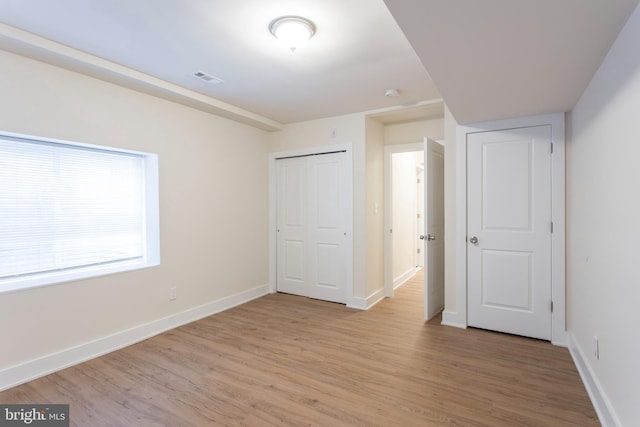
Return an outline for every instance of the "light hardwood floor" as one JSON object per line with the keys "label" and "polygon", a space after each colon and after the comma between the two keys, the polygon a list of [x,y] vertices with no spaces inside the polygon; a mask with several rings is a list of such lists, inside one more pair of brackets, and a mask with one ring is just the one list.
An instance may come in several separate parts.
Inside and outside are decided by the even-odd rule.
{"label": "light hardwood floor", "polygon": [[598,420],[567,350],[541,341],[474,329],[462,330],[441,326],[439,317],[427,323],[422,320],[422,289],[419,275],[397,291],[395,299],[386,299],[367,312],[349,309],[342,305],[283,294],[271,295],[160,335],[124,349],[0,393],[0,403],[70,403],[71,426],[272,426],[554,426],[598,426]]}

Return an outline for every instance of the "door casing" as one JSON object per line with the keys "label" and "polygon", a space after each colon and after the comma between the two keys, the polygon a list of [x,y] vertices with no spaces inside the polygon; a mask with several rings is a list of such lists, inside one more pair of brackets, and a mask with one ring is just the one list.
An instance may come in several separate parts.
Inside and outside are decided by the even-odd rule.
{"label": "door casing", "polygon": [[565,132],[564,113],[552,114],[486,122],[456,126],[456,232],[454,239],[456,252],[455,267],[455,301],[445,301],[445,310],[443,314],[443,324],[464,328],[468,327],[467,318],[467,191],[467,135],[474,133],[535,126],[550,125],[552,130],[553,153],[551,157],[551,216],[553,224],[553,233],[551,239],[552,264],[551,271],[552,300],[554,308],[551,317],[551,342],[556,345],[568,346],[566,326],[565,267]]}

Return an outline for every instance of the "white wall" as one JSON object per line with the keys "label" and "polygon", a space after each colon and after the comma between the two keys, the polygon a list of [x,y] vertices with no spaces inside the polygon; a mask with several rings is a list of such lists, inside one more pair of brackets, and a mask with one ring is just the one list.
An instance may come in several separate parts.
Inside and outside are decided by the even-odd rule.
{"label": "white wall", "polygon": [[[570,115],[571,136],[567,148],[567,247],[568,327],[577,348],[602,395],[604,403],[608,401],[612,420],[621,426],[640,426],[640,271],[638,267],[640,260],[640,130],[638,123],[640,108],[640,56],[637,49],[640,36],[640,9],[636,9],[595,76]],[[594,357],[594,335],[600,339],[600,359]]]}
{"label": "white wall", "polygon": [[[67,349],[263,285],[268,283],[268,240],[267,133],[259,130],[189,108],[12,54],[0,50],[0,129],[4,131],[159,153],[161,245],[161,265],[153,268],[0,295],[0,335],[2,339],[0,370]],[[168,301],[168,287],[177,286],[177,301]]]}
{"label": "white wall", "polygon": [[392,277],[395,285],[410,273],[415,273],[416,263],[417,186],[416,181],[416,152],[392,153],[391,172],[391,183],[393,199],[392,204],[393,231],[392,235],[393,245],[392,256],[393,260]]}

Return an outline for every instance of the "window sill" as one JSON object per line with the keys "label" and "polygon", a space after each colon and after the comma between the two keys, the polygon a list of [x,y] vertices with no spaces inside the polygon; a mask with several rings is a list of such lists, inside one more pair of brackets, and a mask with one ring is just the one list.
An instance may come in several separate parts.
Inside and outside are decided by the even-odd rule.
{"label": "window sill", "polygon": [[101,265],[86,267],[81,267],[63,271],[57,271],[0,279],[0,294],[69,282],[93,278],[130,271],[147,268],[159,265],[159,262],[155,260],[129,260]]}

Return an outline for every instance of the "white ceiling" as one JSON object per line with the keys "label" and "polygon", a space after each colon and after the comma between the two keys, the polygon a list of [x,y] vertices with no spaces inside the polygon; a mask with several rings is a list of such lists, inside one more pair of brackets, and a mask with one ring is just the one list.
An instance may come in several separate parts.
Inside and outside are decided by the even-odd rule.
{"label": "white ceiling", "polygon": [[384,0],[424,64],[451,112],[460,123],[466,123],[522,116],[569,111],[579,99],[613,42],[637,4],[637,0]]}
{"label": "white ceiling", "polygon": [[[281,123],[286,123],[414,103],[439,97],[423,66],[392,17],[382,0],[43,0],[1,0],[0,16],[3,23],[141,72]],[[284,15],[299,15],[311,19],[317,27],[316,35],[304,46],[292,53],[269,33],[268,25],[273,19]],[[202,70],[225,81],[216,86],[198,80],[190,74]],[[389,87],[399,89],[400,98],[386,98],[384,94]]]}
{"label": "white ceiling", "polygon": [[[462,123],[571,110],[639,0],[164,0],[0,0],[0,48],[28,56],[270,130],[282,128],[281,124],[370,110],[385,124],[442,115],[442,103],[433,102],[441,95],[457,120]],[[317,32],[307,45],[292,53],[269,34],[268,22],[282,15],[302,15],[316,22]],[[203,70],[225,81],[215,87],[190,75]],[[383,95],[386,88],[400,89],[401,97],[389,99]]]}

